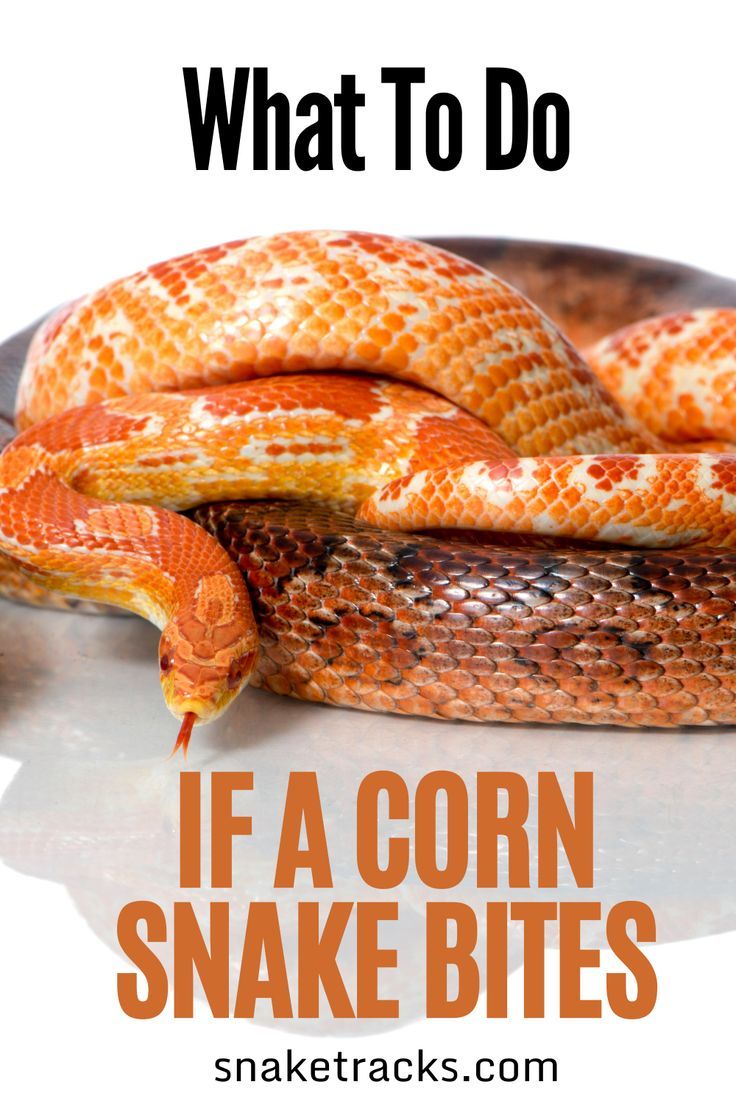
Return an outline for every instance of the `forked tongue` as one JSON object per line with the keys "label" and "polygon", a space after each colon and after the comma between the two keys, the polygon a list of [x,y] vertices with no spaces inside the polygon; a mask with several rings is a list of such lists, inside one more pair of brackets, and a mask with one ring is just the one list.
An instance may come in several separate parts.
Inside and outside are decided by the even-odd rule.
{"label": "forked tongue", "polygon": [[197,715],[193,712],[187,712],[184,715],[178,736],[169,758],[173,757],[182,746],[185,760],[187,757],[188,746],[191,736],[194,723]]}

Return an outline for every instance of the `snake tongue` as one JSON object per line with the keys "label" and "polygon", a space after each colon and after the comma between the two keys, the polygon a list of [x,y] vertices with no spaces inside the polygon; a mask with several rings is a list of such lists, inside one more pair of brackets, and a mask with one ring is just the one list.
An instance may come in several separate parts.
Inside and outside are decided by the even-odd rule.
{"label": "snake tongue", "polygon": [[193,712],[187,712],[184,715],[178,736],[169,758],[173,757],[181,746],[183,749],[183,753],[185,760],[187,757],[187,753],[194,723],[197,715]]}

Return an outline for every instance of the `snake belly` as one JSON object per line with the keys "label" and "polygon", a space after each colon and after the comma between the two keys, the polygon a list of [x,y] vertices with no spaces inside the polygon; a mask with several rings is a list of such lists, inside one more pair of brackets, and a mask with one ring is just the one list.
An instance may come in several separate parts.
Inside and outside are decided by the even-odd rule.
{"label": "snake belly", "polygon": [[334,705],[417,716],[472,721],[667,727],[736,723],[736,551],[729,549],[646,550],[512,547],[460,539],[383,531],[318,504],[271,501],[206,505],[191,515],[221,542],[244,573],[259,623],[261,654],[251,683],[277,693]]}

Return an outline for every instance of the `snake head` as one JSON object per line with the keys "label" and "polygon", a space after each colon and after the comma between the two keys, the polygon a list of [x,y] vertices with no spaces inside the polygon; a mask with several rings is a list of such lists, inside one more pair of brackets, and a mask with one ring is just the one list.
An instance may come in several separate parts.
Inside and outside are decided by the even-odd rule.
{"label": "snake head", "polygon": [[159,655],[162,691],[168,708],[179,720],[187,713],[194,713],[198,724],[207,723],[215,719],[228,707],[248,681],[257,657],[257,647],[232,649],[216,663],[198,661],[189,657],[169,641],[168,634],[163,634]]}
{"label": "snake head", "polygon": [[240,603],[232,592],[230,576],[219,573],[199,580],[191,602],[183,602],[163,629],[159,647],[159,661],[162,690],[167,707],[180,721],[192,713],[196,724],[208,723],[220,715],[231,703],[247,683],[254,667],[258,652],[258,637],[249,602]]}

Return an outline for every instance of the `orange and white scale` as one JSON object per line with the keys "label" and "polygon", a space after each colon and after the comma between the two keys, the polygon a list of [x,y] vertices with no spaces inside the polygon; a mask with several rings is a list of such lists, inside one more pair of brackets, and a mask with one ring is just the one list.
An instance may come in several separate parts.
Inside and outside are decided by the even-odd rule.
{"label": "orange and white scale", "polygon": [[736,458],[727,452],[736,436],[736,311],[714,310],[641,323],[600,343],[585,360],[543,314],[513,289],[478,266],[433,247],[374,234],[321,232],[291,233],[230,243],[150,267],[70,305],[45,322],[32,342],[18,392],[17,436],[0,455],[0,584],[6,594],[37,586],[132,609],[162,627],[160,658],[166,703],[187,725],[219,715],[247,681],[258,651],[257,631],[242,574],[214,538],[176,511],[224,499],[299,498],[339,507],[385,529],[469,528],[658,547],[735,544]]}

